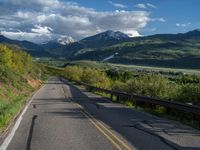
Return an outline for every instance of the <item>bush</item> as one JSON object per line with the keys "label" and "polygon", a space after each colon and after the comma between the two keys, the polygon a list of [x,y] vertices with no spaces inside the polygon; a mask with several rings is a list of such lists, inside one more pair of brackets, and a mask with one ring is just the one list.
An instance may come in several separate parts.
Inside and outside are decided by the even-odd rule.
{"label": "bush", "polygon": [[67,79],[75,81],[81,81],[88,84],[103,88],[105,88],[109,89],[110,87],[110,80],[107,76],[106,73],[99,70],[98,69],[86,68],[81,67],[77,66],[69,66],[64,69],[64,75]]}
{"label": "bush", "polygon": [[[7,84],[10,83],[15,86],[15,85],[18,86],[18,82],[26,82],[28,78],[36,78],[34,79],[40,78],[41,75],[42,77],[43,70],[40,69],[40,66],[32,62],[32,58],[30,55],[23,51],[18,50],[13,50],[4,45],[0,44],[0,80],[7,83]],[[10,47],[12,47],[11,45]]]}
{"label": "bush", "polygon": [[88,84],[103,88],[109,89],[110,87],[110,80],[107,76],[106,73],[96,69],[86,68],[83,71],[83,73],[81,77],[81,81]]}
{"label": "bush", "polygon": [[112,90],[120,92],[126,92],[127,90],[127,84],[124,82],[117,80],[113,82],[112,86]]}
{"label": "bush", "polygon": [[187,103],[191,103],[195,105],[199,105],[200,107],[200,84],[185,84],[187,85],[183,85],[180,89],[179,95],[176,98],[176,100],[182,102]]}
{"label": "bush", "polygon": [[176,92],[177,92],[177,88],[174,83],[170,82],[167,78],[165,78],[160,75],[144,75],[146,76],[142,76],[131,79],[126,82],[127,85],[126,92],[130,93],[134,93],[147,96],[159,98],[169,99],[173,98]]}
{"label": "bush", "polygon": [[81,81],[81,77],[83,73],[83,69],[81,67],[75,66],[69,66],[65,68],[64,71],[64,75],[67,79],[77,81]]}

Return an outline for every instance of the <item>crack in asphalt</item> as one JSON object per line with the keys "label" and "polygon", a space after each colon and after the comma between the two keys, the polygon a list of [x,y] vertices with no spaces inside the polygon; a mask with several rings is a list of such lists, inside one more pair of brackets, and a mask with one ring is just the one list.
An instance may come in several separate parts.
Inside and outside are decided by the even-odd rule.
{"label": "crack in asphalt", "polygon": [[36,118],[39,116],[35,115],[32,117],[32,119],[31,124],[28,137],[27,140],[26,146],[26,150],[30,150],[31,146],[31,143],[33,131]]}
{"label": "crack in asphalt", "polygon": [[[148,125],[150,124],[145,120],[143,121],[137,122],[136,124],[130,125],[122,125],[122,127],[132,127],[136,129],[149,134],[159,138],[161,141],[170,147],[175,150],[180,150],[180,149],[171,144],[164,139],[166,138],[162,138],[164,137],[157,135],[159,134],[154,133],[143,128],[140,127],[142,127],[140,123],[144,123]],[[152,125],[149,126],[152,127]]]}

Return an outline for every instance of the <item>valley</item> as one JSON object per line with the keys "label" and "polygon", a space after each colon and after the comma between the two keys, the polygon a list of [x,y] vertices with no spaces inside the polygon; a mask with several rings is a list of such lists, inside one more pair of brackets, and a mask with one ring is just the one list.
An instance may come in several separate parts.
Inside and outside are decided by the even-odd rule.
{"label": "valley", "polygon": [[[89,37],[83,39],[79,41],[72,40],[66,38],[62,39],[55,40],[49,42],[44,44],[37,44],[26,41],[21,41],[11,40],[1,35],[0,39],[0,43],[15,45],[17,45],[21,47],[35,58],[40,58],[47,57],[58,60],[62,56],[62,60],[71,61],[84,60],[97,61],[101,62],[107,57],[114,56],[106,61],[107,62],[117,64],[150,66],[155,67],[191,69],[199,69],[200,63],[200,31],[197,29],[186,33],[172,34],[161,34],[149,36],[139,37],[130,38],[125,34],[121,32],[116,32],[109,30],[105,32]],[[63,43],[59,43],[60,40]],[[64,40],[68,40],[65,43]]]}

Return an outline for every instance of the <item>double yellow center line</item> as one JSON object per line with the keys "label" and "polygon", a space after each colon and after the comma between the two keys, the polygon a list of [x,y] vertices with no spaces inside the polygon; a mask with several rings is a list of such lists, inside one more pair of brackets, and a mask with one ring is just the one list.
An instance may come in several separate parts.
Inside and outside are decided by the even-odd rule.
{"label": "double yellow center line", "polygon": [[125,142],[120,139],[106,127],[99,121],[97,120],[90,114],[85,110],[80,105],[76,103],[74,103],[79,109],[80,107],[81,112],[83,113],[85,117],[87,117],[92,124],[108,139],[115,147],[118,150],[132,150]]}
{"label": "double yellow center line", "polygon": [[[74,107],[78,107],[81,111],[84,116],[89,119],[90,122],[105,136],[114,146],[117,150],[131,150],[133,149],[129,147],[125,142],[120,139],[106,127],[99,121],[97,120],[90,114],[80,105],[77,103],[72,103],[77,106]],[[62,88],[64,93],[65,98],[70,98],[67,95],[67,91],[65,91],[65,89],[63,85],[62,84]]]}

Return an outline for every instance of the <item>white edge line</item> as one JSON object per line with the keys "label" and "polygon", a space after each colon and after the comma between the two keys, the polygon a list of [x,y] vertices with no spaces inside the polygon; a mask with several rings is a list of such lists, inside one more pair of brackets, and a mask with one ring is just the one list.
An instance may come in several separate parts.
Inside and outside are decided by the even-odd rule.
{"label": "white edge line", "polygon": [[[34,96],[37,92],[31,97],[31,99],[25,107],[21,114],[18,118],[10,133],[8,135],[1,146],[0,145],[0,150],[6,150],[8,146],[13,138],[15,134],[15,133],[17,130],[23,118],[23,116],[27,110],[30,105],[30,103],[31,103]],[[38,91],[44,87],[43,85]]]}

